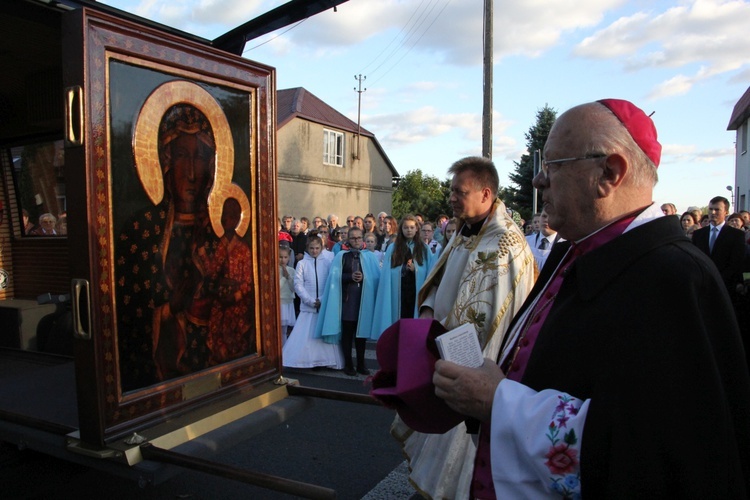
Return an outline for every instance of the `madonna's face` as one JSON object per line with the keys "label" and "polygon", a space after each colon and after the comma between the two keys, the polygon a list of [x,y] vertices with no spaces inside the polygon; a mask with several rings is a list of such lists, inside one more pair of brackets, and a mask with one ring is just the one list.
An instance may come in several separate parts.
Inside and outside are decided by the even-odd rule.
{"label": "madonna's face", "polygon": [[170,143],[171,155],[172,195],[176,211],[180,213],[195,213],[201,205],[206,203],[207,188],[212,181],[212,172],[214,153],[212,149],[200,141],[194,134],[183,134]]}

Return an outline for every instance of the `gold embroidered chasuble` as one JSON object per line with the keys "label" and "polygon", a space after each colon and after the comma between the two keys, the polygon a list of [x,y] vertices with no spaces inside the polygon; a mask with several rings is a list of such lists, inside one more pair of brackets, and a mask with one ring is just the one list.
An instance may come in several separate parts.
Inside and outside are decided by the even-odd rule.
{"label": "gold embroidered chasuble", "polygon": [[[461,235],[462,220],[457,223],[458,230],[428,276],[419,294],[419,304],[432,307],[438,320],[449,330],[466,323],[473,323],[476,327],[485,358],[495,359],[510,321],[524,302],[535,282],[537,271],[533,255],[521,231],[507,213],[503,202],[496,199],[493,208],[478,234],[468,237]],[[445,434],[424,434],[411,430],[397,416],[390,432],[400,441],[409,462],[410,480],[415,488],[430,498],[468,498],[474,458],[476,448],[463,422]]]}

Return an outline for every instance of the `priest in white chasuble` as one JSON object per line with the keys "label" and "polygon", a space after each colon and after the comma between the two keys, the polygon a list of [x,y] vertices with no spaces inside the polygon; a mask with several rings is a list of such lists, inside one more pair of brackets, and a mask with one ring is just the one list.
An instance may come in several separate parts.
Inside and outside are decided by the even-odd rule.
{"label": "priest in white chasuble", "polygon": [[[468,157],[453,164],[448,172],[452,176],[450,202],[457,221],[457,231],[446,245],[439,259],[426,279],[419,295],[420,317],[437,319],[449,330],[466,323],[474,323],[485,357],[496,359],[507,327],[533,286],[537,273],[533,255],[520,229],[508,214],[505,206],[497,197],[499,178],[494,165],[488,158]],[[424,495],[431,498],[468,498],[476,447],[463,422],[444,434],[427,434],[413,431],[396,416],[391,432],[401,443],[409,461],[411,483]]]}

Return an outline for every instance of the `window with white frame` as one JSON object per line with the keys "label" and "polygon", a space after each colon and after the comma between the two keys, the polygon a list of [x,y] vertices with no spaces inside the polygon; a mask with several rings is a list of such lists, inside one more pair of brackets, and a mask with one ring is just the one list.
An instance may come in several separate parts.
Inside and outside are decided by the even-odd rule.
{"label": "window with white frame", "polygon": [[324,129],[323,160],[324,164],[342,167],[344,166],[344,146],[345,138],[343,133],[337,132],[330,130]]}

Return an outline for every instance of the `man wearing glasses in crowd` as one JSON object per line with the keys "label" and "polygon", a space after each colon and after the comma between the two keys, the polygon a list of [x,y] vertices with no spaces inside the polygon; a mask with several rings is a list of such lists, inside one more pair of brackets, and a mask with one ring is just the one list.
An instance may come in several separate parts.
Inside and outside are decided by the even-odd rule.
{"label": "man wearing glasses in crowd", "polygon": [[[363,230],[357,227],[351,227],[348,232],[348,248],[338,253],[334,259],[323,298],[315,337],[322,337],[325,342],[335,344],[341,343],[344,357],[344,373],[349,376],[370,375],[365,365],[366,342],[369,338],[380,273],[378,260],[372,252],[363,252]],[[353,344],[356,352],[356,370],[352,358],[352,348]]]}
{"label": "man wearing glasses in crowd", "polygon": [[39,225],[28,234],[36,236],[52,236],[57,234],[55,227],[57,221],[55,216],[50,213],[45,213],[40,216],[39,221]]}

